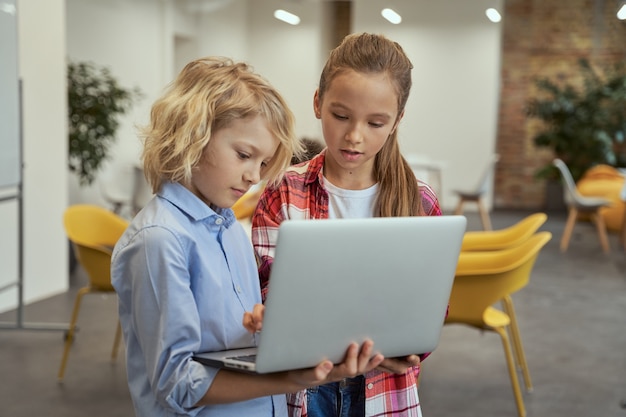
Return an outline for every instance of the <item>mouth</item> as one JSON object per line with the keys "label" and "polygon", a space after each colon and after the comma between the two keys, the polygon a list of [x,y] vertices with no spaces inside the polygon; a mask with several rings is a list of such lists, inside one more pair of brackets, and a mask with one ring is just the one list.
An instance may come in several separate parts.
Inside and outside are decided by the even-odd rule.
{"label": "mouth", "polygon": [[340,151],[344,158],[351,161],[356,159],[362,155],[362,153],[354,150],[348,149],[341,149]]}
{"label": "mouth", "polygon": [[232,189],[236,197],[239,198],[244,195],[247,191],[246,189],[240,189],[234,188]]}

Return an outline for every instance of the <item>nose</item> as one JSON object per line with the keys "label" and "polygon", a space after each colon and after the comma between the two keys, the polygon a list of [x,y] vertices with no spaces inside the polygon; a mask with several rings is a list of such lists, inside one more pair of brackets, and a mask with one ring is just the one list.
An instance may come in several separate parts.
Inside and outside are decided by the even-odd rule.
{"label": "nose", "polygon": [[260,181],[261,177],[261,168],[259,167],[251,167],[245,171],[243,177],[245,181],[250,183],[252,184],[256,184]]}
{"label": "nose", "polygon": [[363,141],[363,136],[362,129],[359,123],[355,123],[350,126],[350,127],[346,133],[345,138],[346,141],[350,143],[357,144]]}

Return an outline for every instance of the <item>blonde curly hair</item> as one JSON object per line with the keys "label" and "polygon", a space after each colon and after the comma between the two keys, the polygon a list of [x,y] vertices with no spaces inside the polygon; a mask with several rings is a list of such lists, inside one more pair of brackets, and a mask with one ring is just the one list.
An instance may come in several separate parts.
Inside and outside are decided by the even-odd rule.
{"label": "blonde curly hair", "polygon": [[269,130],[279,141],[278,149],[263,173],[263,179],[273,184],[279,181],[285,168],[289,166],[292,157],[303,152],[302,146],[294,134],[294,116],[283,98],[269,82],[254,72],[248,64],[221,57],[204,57],[188,63],[159,99],[152,105],[150,123],[139,130],[144,144],[142,155],[145,176],[153,191],[158,192],[165,181],[187,183],[191,178],[193,168],[199,163],[203,150],[208,143],[213,132],[225,127],[236,120],[259,115],[267,121]]}

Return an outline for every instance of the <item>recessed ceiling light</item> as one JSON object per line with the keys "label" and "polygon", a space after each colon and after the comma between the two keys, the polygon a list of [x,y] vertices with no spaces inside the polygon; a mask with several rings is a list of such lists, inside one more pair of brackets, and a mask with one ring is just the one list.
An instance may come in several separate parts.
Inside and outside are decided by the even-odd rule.
{"label": "recessed ceiling light", "polygon": [[501,21],[501,16],[499,12],[494,8],[488,8],[485,12],[485,13],[489,20],[495,23],[497,23]]}
{"label": "recessed ceiling light", "polygon": [[387,20],[393,24],[397,24],[401,23],[402,19],[400,15],[392,9],[388,8],[386,8],[381,11],[381,15]]}
{"label": "recessed ceiling light", "polygon": [[282,9],[278,9],[274,11],[274,17],[277,19],[292,25],[298,25],[300,22],[300,18],[296,15]]}
{"label": "recessed ceiling light", "polygon": [[623,4],[617,13],[617,18],[621,20],[626,20],[626,4]]}

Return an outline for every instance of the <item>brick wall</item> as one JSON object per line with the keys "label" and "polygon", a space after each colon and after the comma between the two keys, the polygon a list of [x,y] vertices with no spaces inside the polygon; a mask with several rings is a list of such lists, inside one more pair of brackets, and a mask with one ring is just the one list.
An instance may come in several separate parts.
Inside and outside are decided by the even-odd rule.
{"label": "brick wall", "polygon": [[546,205],[546,181],[534,179],[535,171],[554,157],[548,150],[534,148],[533,139],[538,123],[525,117],[525,103],[535,92],[533,81],[535,77],[558,77],[575,83],[579,79],[576,74],[578,58],[587,57],[593,65],[601,66],[609,62],[626,59],[626,21],[620,21],[614,16],[622,1],[607,0],[505,0],[505,7],[502,48],[501,91],[496,148],[501,157],[496,171],[494,191],[494,207],[510,209],[544,209]]}

